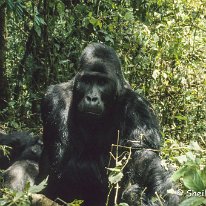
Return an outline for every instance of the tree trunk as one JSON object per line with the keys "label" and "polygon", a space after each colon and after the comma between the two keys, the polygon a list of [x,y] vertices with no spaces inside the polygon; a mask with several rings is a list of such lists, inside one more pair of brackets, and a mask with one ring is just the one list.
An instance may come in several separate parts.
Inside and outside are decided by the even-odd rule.
{"label": "tree trunk", "polygon": [[5,25],[6,15],[6,10],[4,4],[0,6],[0,112],[7,106],[9,97],[8,87],[8,83],[6,75],[6,43],[5,34],[6,28],[5,30],[6,24]]}

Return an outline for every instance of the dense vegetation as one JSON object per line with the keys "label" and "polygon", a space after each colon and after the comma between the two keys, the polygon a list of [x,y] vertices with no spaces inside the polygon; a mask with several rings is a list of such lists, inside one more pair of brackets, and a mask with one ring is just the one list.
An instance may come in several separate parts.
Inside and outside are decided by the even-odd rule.
{"label": "dense vegetation", "polygon": [[165,139],[162,155],[169,158],[176,166],[180,168],[174,176],[175,181],[180,179],[180,188],[186,202],[181,205],[189,205],[187,201],[190,201],[191,205],[200,205],[206,201],[206,194],[189,198],[188,189],[198,193],[206,188],[206,169],[205,165],[206,151],[206,132],[205,128],[206,122],[206,32],[206,0],[142,0],[138,1],[134,0],[96,0],[80,1],[58,0],[37,0],[33,1],[27,0],[0,0],[0,7],[0,128],[7,131],[18,130],[28,130],[37,133],[41,133],[41,124],[39,112],[41,98],[48,85],[66,81],[71,78],[77,70],[78,57],[83,48],[90,42],[103,42],[111,46],[116,50],[120,57],[126,78],[135,90],[147,97],[151,102],[157,112]]}

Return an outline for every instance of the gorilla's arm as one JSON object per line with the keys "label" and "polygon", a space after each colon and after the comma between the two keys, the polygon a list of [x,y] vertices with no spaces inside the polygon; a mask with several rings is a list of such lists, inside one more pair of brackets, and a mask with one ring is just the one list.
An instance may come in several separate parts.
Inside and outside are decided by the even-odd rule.
{"label": "gorilla's arm", "polygon": [[49,87],[45,96],[42,102],[41,112],[42,116],[43,124],[43,137],[44,147],[42,157],[40,163],[40,174],[39,176],[41,180],[51,173],[55,174],[58,170],[58,175],[59,173],[65,152],[66,148],[65,145],[68,145],[69,137],[69,130],[68,132],[69,123],[68,116],[72,99],[73,80],[69,81],[69,82],[56,85],[53,85]]}
{"label": "gorilla's arm", "polygon": [[[172,184],[170,178],[170,172],[163,167],[161,163],[161,159],[159,155],[159,151],[162,141],[162,137],[159,131],[159,125],[153,110],[150,104],[142,97],[130,90],[125,96],[126,103],[124,114],[123,129],[122,133],[127,142],[128,146],[132,147],[132,157],[128,172],[130,175],[130,183],[134,189],[128,188],[124,194],[128,194],[126,198],[128,202],[132,206],[133,206],[134,200],[128,200],[128,197],[134,198],[134,193],[139,200],[139,197],[137,194],[136,188],[142,188],[142,190],[146,188],[147,198],[153,196],[156,191],[159,195],[163,195],[167,194],[167,190],[172,188]],[[178,201],[176,195],[166,195],[165,200],[166,198],[169,206],[176,205]],[[141,192],[139,190],[139,195]]]}
{"label": "gorilla's arm", "polygon": [[146,148],[150,149],[159,150],[162,142],[162,137],[159,131],[159,125],[153,110],[149,102],[141,96],[131,90],[125,90],[127,91],[123,94],[123,98],[119,101],[123,103],[119,103],[124,107],[119,109],[122,111],[121,117],[122,121],[120,127],[120,134],[123,134],[123,139],[127,140],[126,144],[134,149],[134,148],[138,149],[142,148]]}

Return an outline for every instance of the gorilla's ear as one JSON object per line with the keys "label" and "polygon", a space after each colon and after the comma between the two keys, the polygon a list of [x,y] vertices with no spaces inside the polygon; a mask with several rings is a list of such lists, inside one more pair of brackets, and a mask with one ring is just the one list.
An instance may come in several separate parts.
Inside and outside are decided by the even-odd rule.
{"label": "gorilla's ear", "polygon": [[127,89],[131,89],[131,87],[129,83],[128,83],[124,77],[123,75],[121,79],[120,77],[117,82],[117,96],[119,96],[124,93],[124,90]]}

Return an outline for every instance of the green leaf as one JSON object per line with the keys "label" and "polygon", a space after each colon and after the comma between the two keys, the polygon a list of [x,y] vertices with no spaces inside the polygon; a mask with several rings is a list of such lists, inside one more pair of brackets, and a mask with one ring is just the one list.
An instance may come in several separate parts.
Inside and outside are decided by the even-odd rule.
{"label": "green leaf", "polygon": [[99,20],[98,19],[96,25],[99,26],[100,30],[102,27],[102,22]]}
{"label": "green leaf", "polygon": [[65,6],[63,2],[60,1],[58,2],[56,8],[57,6],[57,11],[60,16],[62,16],[63,15],[65,10]]}
{"label": "green leaf", "polygon": [[14,198],[13,197],[13,202],[17,202],[24,194],[23,192],[19,191],[17,193],[16,191]]}
{"label": "green leaf", "polygon": [[178,161],[181,165],[182,164],[186,162],[187,162],[187,158],[186,155],[180,155],[182,156],[175,157]]}
{"label": "green leaf", "polygon": [[202,171],[201,169],[200,175],[203,182],[205,189],[206,187],[206,165]]}
{"label": "green leaf", "polygon": [[34,185],[29,188],[28,192],[34,194],[34,193],[38,193],[43,190],[46,186],[47,185],[48,177],[42,181],[39,185]]}
{"label": "green leaf", "polygon": [[115,172],[117,173],[121,171],[121,169],[116,167],[114,168],[106,168],[110,171]]}
{"label": "green leaf", "polygon": [[175,181],[179,179],[179,178],[184,176],[187,171],[187,167],[185,166],[184,166],[179,169],[174,173],[173,174],[171,177],[173,181]]}
{"label": "green leaf", "polygon": [[186,155],[189,160],[192,160],[192,162],[195,162],[196,158],[196,156],[191,152],[187,152]]}
{"label": "green leaf", "polygon": [[183,121],[187,121],[187,117],[186,116],[178,115],[174,117],[177,119]]}
{"label": "green leaf", "polygon": [[198,141],[191,141],[189,147],[191,150],[200,151],[202,151],[202,149],[197,142]]}
{"label": "green leaf", "polygon": [[81,200],[76,200],[76,198],[73,202],[69,203],[69,206],[79,206],[85,201]]}
{"label": "green leaf", "polygon": [[89,21],[94,27],[96,24],[97,20],[93,17],[92,16],[89,20]]}
{"label": "green leaf", "polygon": [[121,203],[116,206],[130,206],[126,203]]}
{"label": "green leaf", "polygon": [[193,172],[188,173],[188,175],[183,177],[183,182],[186,188],[187,187],[189,189],[193,190],[197,192],[198,192],[205,189],[203,182],[198,172],[197,171],[193,171]]}
{"label": "green leaf", "polygon": [[197,191],[201,191],[205,189],[205,187],[202,179],[199,173],[199,170],[195,172],[197,173],[194,174],[194,181],[193,179],[195,186],[196,184]]}
{"label": "green leaf", "polygon": [[134,19],[133,12],[132,11],[128,11],[125,15],[125,17],[124,15],[125,20],[133,20]]}
{"label": "green leaf", "polygon": [[46,25],[46,24],[43,18],[39,17],[38,16],[38,20],[40,24],[45,25]]}
{"label": "green leaf", "polygon": [[91,12],[89,12],[88,17],[92,17],[93,13]]}
{"label": "green leaf", "polygon": [[203,197],[191,197],[187,199],[180,203],[179,206],[198,206],[204,204],[206,204],[206,199]]}
{"label": "green leaf", "polygon": [[11,10],[15,9],[14,8],[14,2],[11,0],[7,0],[6,3],[7,3],[7,7]]}
{"label": "green leaf", "polygon": [[2,198],[1,200],[0,198],[0,205],[3,206],[7,206],[8,204],[8,202]]}
{"label": "green leaf", "polygon": [[110,36],[106,36],[105,39],[106,42],[109,42],[114,43],[114,41]]}
{"label": "green leaf", "polygon": [[39,37],[41,37],[41,27],[36,24],[34,24],[34,29]]}
{"label": "green leaf", "polygon": [[115,173],[110,175],[109,177],[109,181],[111,184],[115,184],[121,181],[122,177],[123,177],[123,173],[121,172],[117,173]]}

